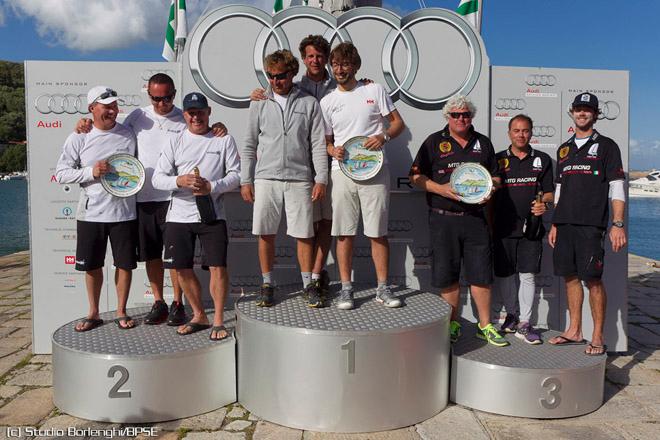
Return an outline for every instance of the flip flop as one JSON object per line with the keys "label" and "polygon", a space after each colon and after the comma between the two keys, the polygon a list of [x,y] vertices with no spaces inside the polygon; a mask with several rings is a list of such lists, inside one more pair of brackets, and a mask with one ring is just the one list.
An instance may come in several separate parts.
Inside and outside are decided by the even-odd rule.
{"label": "flip flop", "polygon": [[[117,325],[119,329],[124,330],[132,329],[136,326],[134,321],[133,320],[130,316],[123,316],[115,319],[114,321]],[[127,322],[132,320],[133,324],[129,326]],[[126,324],[127,324],[126,326],[122,326],[122,322]]]}
{"label": "flip flop", "polygon": [[85,318],[84,320],[80,321],[78,321],[90,326],[86,327],[81,328],[83,329],[78,329],[77,327],[73,327],[76,332],[84,332],[92,330],[102,325],[105,322],[101,319],[99,319]]}
{"label": "flip flop", "polygon": [[[212,326],[209,324],[203,324],[191,322],[189,322],[185,324],[184,325],[184,332],[180,332],[178,329],[176,333],[182,336],[190,335],[203,330],[210,328]],[[190,329],[189,331],[185,331],[185,330]]]}
{"label": "flip flop", "polygon": [[[604,345],[595,345],[591,343],[589,343],[586,351],[585,349],[585,354],[589,356],[598,356],[605,355],[607,351],[607,345],[603,344]],[[593,352],[588,352],[587,350],[597,350],[600,351],[595,353]]]}
{"label": "flip flop", "polygon": [[[228,338],[231,334],[226,328],[223,324],[219,326],[213,326],[211,330],[211,334],[209,335],[209,339],[213,341],[220,341]],[[213,335],[214,332],[222,332],[220,331],[225,331],[225,336],[221,337],[218,337],[214,338]]]}
{"label": "flip flop", "polygon": [[570,339],[560,335],[552,338],[553,339],[558,338],[560,342],[550,342],[550,340],[547,342],[551,345],[555,345],[558,346],[563,345],[567,346],[574,345],[583,345],[587,342],[586,341],[585,339],[577,340]]}

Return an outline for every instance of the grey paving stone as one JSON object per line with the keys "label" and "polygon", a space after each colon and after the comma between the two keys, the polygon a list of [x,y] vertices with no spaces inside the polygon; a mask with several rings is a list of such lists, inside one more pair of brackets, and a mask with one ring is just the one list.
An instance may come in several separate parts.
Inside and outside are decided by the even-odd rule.
{"label": "grey paving stone", "polygon": [[255,440],[300,440],[303,435],[303,431],[301,430],[285,427],[264,421],[258,421],[252,439]]}
{"label": "grey paving stone", "polygon": [[[11,355],[9,355],[0,359],[0,376],[2,376],[14,368],[23,360],[30,355],[29,350],[23,349]],[[5,340],[4,339],[0,339],[0,342]]]}
{"label": "grey paving stone", "polygon": [[652,332],[656,335],[656,342],[655,340],[656,345],[660,345],[660,324],[656,323],[652,324],[641,324],[641,327]]}
{"label": "grey paving stone", "polygon": [[35,355],[30,359],[30,363],[41,363],[52,364],[52,355]]}
{"label": "grey paving stone", "polygon": [[624,433],[629,440],[643,440],[658,439],[659,437],[660,427],[656,420],[655,422],[627,423],[617,424],[616,428]]}
{"label": "grey paving stone", "polygon": [[217,432],[189,432],[185,437],[186,440],[245,440],[246,438],[245,433],[239,432],[215,431]]}
{"label": "grey paving stone", "polygon": [[39,388],[24,392],[1,408],[0,409],[0,425],[16,426],[23,425],[35,426],[51,412],[54,407],[52,400],[52,388]]}
{"label": "grey paving stone", "polygon": [[626,391],[626,389],[620,390],[615,386],[606,382],[605,387],[605,402],[599,409],[589,414],[579,417],[564,420],[563,423],[569,424],[574,423],[578,424],[594,422],[594,425],[609,422],[613,420],[639,420],[639,421],[652,419],[653,414],[629,394]]}
{"label": "grey paving stone", "polygon": [[160,429],[168,431],[174,431],[180,428],[195,430],[220,430],[226,415],[227,409],[223,407],[217,410],[204,414],[192,417],[156,424],[155,426]]}
{"label": "grey paving stone", "polygon": [[252,421],[256,421],[261,420],[259,417],[251,413],[250,413],[248,417],[248,420]]}
{"label": "grey paving stone", "polygon": [[11,335],[0,339],[0,348],[4,347],[17,348],[24,348],[31,344],[31,336],[14,337]]}
{"label": "grey paving stone", "polygon": [[28,371],[23,373],[19,373],[7,382],[8,385],[29,386],[52,386],[52,372],[48,371],[43,371],[39,370],[37,371]]}
{"label": "grey paving stone", "polygon": [[488,436],[481,423],[477,418],[473,411],[453,404],[435,416],[416,426],[416,430],[422,439],[427,440],[437,440],[447,438],[447,433],[452,433],[451,435],[453,440],[471,440],[488,439]]}
{"label": "grey paving stone", "polygon": [[22,388],[18,386],[5,385],[1,385],[3,386],[0,386],[0,398],[5,399],[10,398],[16,395]]}
{"label": "grey paving stone", "polygon": [[9,335],[12,338],[22,338],[31,339],[32,335],[32,331],[31,328],[19,328],[13,332]]}
{"label": "grey paving stone", "polygon": [[32,327],[32,321],[29,319],[14,319],[9,321],[2,323],[2,327],[17,328],[24,328],[31,329]]}
{"label": "grey paving stone", "polygon": [[156,438],[149,436],[145,434],[138,435],[135,439],[136,440],[178,440],[179,436],[179,432],[172,432],[163,431],[159,432]]}
{"label": "grey paving stone", "polygon": [[66,414],[62,414],[46,420],[41,427],[43,429],[62,429],[66,430],[70,427],[75,428],[83,428],[108,429],[117,428],[121,425],[112,423],[105,423],[78,418]]}
{"label": "grey paving stone", "polygon": [[240,418],[244,417],[247,411],[240,406],[239,405],[235,405],[232,409],[231,411],[226,414],[226,417],[231,418]]}
{"label": "grey paving stone", "polygon": [[0,429],[0,440],[25,440],[29,438],[25,433],[23,427],[19,426],[13,426],[9,427],[1,426]]}
{"label": "grey paving stone", "polygon": [[527,438],[537,440],[626,440],[624,436],[620,433],[615,431],[609,426],[601,424],[588,424],[580,425],[572,423],[565,423],[557,421],[527,424],[521,423],[506,423],[494,422],[487,422],[487,427],[493,439],[502,440],[522,439]]}
{"label": "grey paving stone", "polygon": [[645,385],[660,384],[660,372],[656,370],[643,368],[640,363],[629,369],[606,369],[606,378],[614,383],[622,385]]}
{"label": "grey paving stone", "polygon": [[229,431],[242,431],[251,426],[252,422],[245,420],[234,420],[225,426],[223,429]]}
{"label": "grey paving stone", "polygon": [[347,433],[325,433],[308,431],[304,431],[303,436],[303,440],[419,440],[420,436],[415,431],[413,427],[399,429],[389,431],[366,433],[349,434]]}
{"label": "grey paving stone", "polygon": [[[660,416],[660,384],[656,385],[630,385],[625,388],[626,393],[627,393],[640,403],[646,408],[655,411],[655,416]],[[659,428],[659,433],[660,431],[660,425]]]}

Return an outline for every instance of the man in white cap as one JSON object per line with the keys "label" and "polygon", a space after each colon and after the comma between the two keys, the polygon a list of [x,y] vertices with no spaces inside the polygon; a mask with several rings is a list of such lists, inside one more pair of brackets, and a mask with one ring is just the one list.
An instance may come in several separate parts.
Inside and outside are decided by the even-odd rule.
{"label": "man in white cap", "polygon": [[90,132],[85,134],[72,133],[66,140],[55,173],[57,181],[64,184],[80,183],[81,191],[77,214],[76,270],[84,271],[89,303],[89,310],[86,318],[76,324],[75,331],[82,332],[90,330],[104,323],[99,316],[99,301],[103,278],[103,268],[108,237],[110,240],[114,262],[116,268],[115,279],[118,302],[115,321],[120,329],[129,329],[135,326],[134,320],[125,313],[131,281],[132,271],[136,266],[137,231],[135,201],[135,196],[122,198],[111,195],[102,186],[101,177],[112,170],[106,159],[113,155],[121,153],[134,155],[136,147],[133,131],[116,122],[118,111],[116,91],[106,86],[95,86],[87,94],[89,109],[93,117],[93,126]]}

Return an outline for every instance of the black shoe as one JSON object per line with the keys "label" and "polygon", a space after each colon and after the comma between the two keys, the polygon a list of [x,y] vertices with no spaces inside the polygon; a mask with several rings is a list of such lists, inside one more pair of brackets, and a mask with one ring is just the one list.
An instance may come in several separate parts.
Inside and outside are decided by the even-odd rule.
{"label": "black shoe", "polygon": [[157,300],[153,305],[150,312],[145,316],[144,323],[148,325],[157,325],[163,323],[167,319],[168,315],[168,311],[167,304],[161,300]]}
{"label": "black shoe", "polygon": [[271,284],[265,283],[260,287],[260,292],[256,301],[256,305],[262,307],[272,307],[274,300],[274,288]]}
{"label": "black shoe", "polygon": [[319,279],[320,285],[321,295],[322,299],[328,298],[329,296],[330,278],[328,273],[325,269],[321,271],[320,276],[320,281]]}
{"label": "black shoe", "polygon": [[321,291],[320,284],[318,280],[313,280],[304,290],[304,295],[306,298],[308,307],[315,308],[319,308],[323,306],[323,301],[321,297]]}
{"label": "black shoe", "polygon": [[175,301],[173,301],[170,307],[169,314],[167,320],[167,326],[177,326],[182,325],[187,322],[186,319],[185,309],[182,303]]}

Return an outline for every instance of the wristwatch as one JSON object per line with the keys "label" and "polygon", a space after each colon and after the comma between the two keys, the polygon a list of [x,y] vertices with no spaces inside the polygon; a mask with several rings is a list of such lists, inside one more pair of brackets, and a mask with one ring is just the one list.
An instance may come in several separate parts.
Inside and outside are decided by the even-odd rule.
{"label": "wristwatch", "polygon": [[389,142],[391,139],[391,135],[390,137],[386,131],[383,131],[384,142]]}
{"label": "wristwatch", "polygon": [[622,221],[614,221],[613,223],[612,221],[612,226],[620,228],[623,228],[624,226],[624,222]]}

